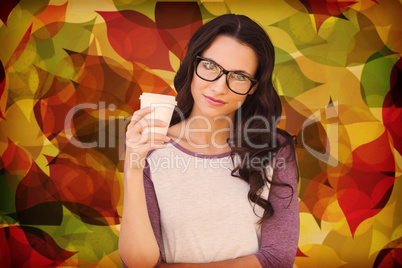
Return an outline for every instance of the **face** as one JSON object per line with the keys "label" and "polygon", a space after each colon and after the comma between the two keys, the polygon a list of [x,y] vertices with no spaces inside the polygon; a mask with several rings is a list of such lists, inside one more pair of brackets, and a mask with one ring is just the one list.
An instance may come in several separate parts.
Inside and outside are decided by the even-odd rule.
{"label": "face", "polygon": [[[218,80],[211,82],[203,80],[194,73],[191,85],[191,91],[194,101],[193,109],[191,115],[204,116],[212,118],[218,116],[227,116],[233,121],[237,109],[244,103],[247,95],[240,95],[233,92],[228,88],[226,81],[226,75],[222,75]],[[252,78],[254,78],[258,65],[258,60],[256,55],[252,48],[243,44],[231,37],[220,35],[219,34],[211,44],[200,56],[213,61],[221,66],[226,70],[242,73]],[[254,93],[256,86],[255,85],[248,94]]]}

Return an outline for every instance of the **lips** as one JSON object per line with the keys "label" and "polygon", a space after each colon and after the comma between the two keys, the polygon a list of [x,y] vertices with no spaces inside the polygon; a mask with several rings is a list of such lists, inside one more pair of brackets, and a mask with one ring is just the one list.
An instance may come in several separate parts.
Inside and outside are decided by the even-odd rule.
{"label": "lips", "polygon": [[204,96],[209,103],[216,106],[220,106],[225,104],[227,103],[221,100],[212,98],[213,97],[205,96],[204,94]]}

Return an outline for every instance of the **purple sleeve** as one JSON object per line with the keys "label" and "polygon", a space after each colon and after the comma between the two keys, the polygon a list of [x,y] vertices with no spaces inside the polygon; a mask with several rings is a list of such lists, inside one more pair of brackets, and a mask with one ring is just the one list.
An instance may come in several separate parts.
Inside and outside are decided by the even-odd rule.
{"label": "purple sleeve", "polygon": [[160,255],[158,261],[154,267],[159,267],[161,262],[162,257],[161,250],[161,234],[160,217],[160,213],[157,199],[153,183],[151,179],[150,169],[147,161],[144,170],[144,186],[148,211],[149,216],[150,220],[154,233],[156,239],[160,250]]}
{"label": "purple sleeve", "polygon": [[[153,231],[159,247],[161,250],[161,238],[160,217],[160,213],[156,195],[153,183],[151,179],[150,170],[147,161],[144,170],[144,177],[143,177],[146,200],[148,211],[149,216]],[[161,262],[162,255],[160,250],[160,256],[158,261],[154,267],[159,267]],[[122,264],[124,268],[129,268],[125,264],[121,258]]]}
{"label": "purple sleeve", "polygon": [[292,148],[288,145],[280,150],[275,159],[274,163],[273,181],[277,182],[286,183],[292,186],[293,190],[293,196],[290,187],[271,186],[268,199],[272,205],[274,210],[273,216],[262,223],[261,230],[261,246],[259,251],[255,254],[263,268],[272,267],[278,268],[287,267],[293,267],[295,259],[298,243],[300,222],[299,215],[298,192],[298,181],[297,160]]}

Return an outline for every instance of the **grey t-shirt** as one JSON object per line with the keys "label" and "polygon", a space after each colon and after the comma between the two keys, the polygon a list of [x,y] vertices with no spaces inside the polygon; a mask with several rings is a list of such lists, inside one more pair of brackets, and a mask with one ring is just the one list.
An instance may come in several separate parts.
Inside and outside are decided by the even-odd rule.
{"label": "grey t-shirt", "polygon": [[261,197],[268,198],[274,209],[274,216],[260,224],[256,224],[262,214],[262,208],[249,202],[247,195],[250,186],[244,181],[231,175],[232,164],[229,153],[214,155],[197,154],[187,150],[172,140],[166,148],[152,151],[148,154],[146,166],[144,170],[144,184],[149,215],[151,222],[161,253],[157,267],[162,260],[168,263],[206,263],[235,258],[248,255],[255,254],[263,267],[292,267],[295,259],[299,235],[299,215],[297,191],[298,187],[297,168],[296,160],[288,146],[279,151],[273,162],[273,170],[270,166],[266,171],[273,181],[287,183],[294,187],[293,195],[288,187],[273,186],[264,188]]}

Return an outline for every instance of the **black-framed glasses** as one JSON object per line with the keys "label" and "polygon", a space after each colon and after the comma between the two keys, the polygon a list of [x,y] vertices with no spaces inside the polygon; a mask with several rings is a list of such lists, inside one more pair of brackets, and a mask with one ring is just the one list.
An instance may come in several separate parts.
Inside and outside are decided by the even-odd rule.
{"label": "black-framed glasses", "polygon": [[197,56],[196,61],[196,75],[200,78],[206,81],[211,82],[215,81],[225,74],[226,76],[226,83],[229,89],[233,92],[237,94],[244,95],[248,94],[252,88],[257,82],[256,80],[240,72],[228,71],[214,61],[204,58],[200,56]]}

